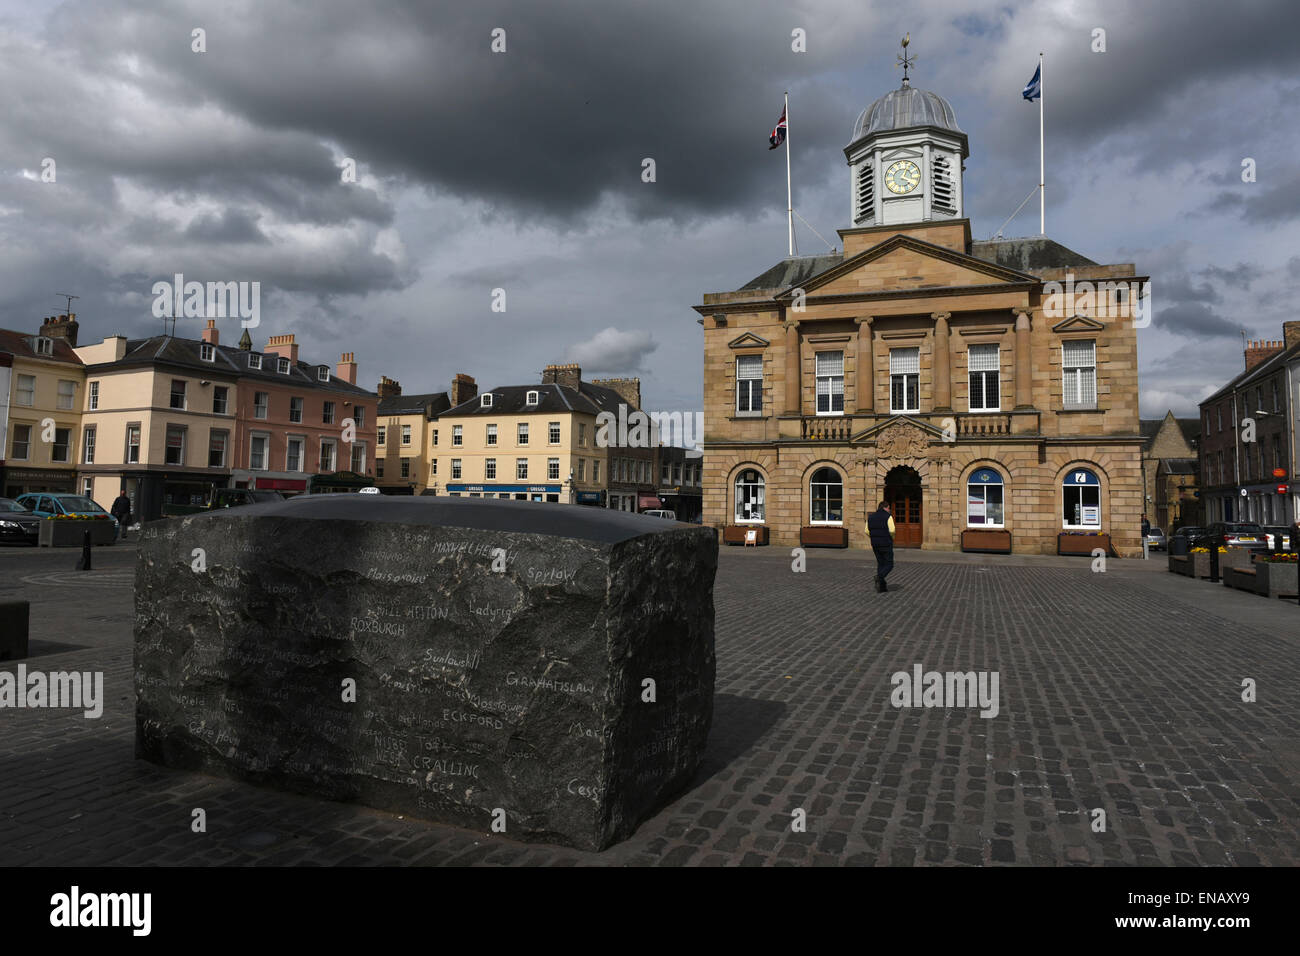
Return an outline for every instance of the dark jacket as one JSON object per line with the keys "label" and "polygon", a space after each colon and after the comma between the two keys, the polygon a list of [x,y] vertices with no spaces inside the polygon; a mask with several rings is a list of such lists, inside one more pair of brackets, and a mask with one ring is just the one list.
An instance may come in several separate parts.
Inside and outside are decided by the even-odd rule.
{"label": "dark jacket", "polygon": [[125,495],[120,495],[113,503],[109,513],[123,525],[130,524],[131,507],[129,498]]}
{"label": "dark jacket", "polygon": [[882,508],[869,515],[867,521],[869,536],[873,549],[887,550],[893,548],[893,536],[889,533],[888,523],[891,517],[890,513]]}

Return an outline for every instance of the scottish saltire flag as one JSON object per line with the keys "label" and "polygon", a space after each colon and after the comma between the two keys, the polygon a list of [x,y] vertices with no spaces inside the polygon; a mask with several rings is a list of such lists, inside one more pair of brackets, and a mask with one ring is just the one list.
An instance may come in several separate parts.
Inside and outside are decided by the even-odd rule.
{"label": "scottish saltire flag", "polygon": [[1022,92],[1022,95],[1028,102],[1041,97],[1041,63],[1033,76]]}
{"label": "scottish saltire flag", "polygon": [[775,149],[779,147],[784,143],[787,132],[787,123],[786,114],[784,110],[778,123],[770,135],[769,140],[770,144],[769,149]]}

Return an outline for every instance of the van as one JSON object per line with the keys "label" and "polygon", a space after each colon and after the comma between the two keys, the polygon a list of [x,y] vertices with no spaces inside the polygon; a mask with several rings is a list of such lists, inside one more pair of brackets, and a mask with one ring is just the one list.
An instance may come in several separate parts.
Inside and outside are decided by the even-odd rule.
{"label": "van", "polygon": [[641,512],[644,515],[661,518],[669,520],[676,521],[677,517],[674,511],[661,509],[654,509]]}

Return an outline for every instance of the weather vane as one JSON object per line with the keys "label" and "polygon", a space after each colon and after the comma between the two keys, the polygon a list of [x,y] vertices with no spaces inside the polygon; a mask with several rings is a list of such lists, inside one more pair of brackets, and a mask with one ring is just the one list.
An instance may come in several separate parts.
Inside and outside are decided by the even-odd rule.
{"label": "weather vane", "polygon": [[918,57],[915,54],[908,56],[907,49],[910,43],[910,32],[904,36],[901,42],[903,52],[896,57],[896,65],[902,66],[903,70],[903,75],[902,84],[905,88],[909,85],[908,70]]}

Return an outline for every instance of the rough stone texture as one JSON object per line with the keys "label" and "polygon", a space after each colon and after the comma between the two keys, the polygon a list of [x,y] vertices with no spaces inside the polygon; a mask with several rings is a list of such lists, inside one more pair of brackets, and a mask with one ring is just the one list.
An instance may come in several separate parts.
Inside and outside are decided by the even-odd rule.
{"label": "rough stone texture", "polygon": [[[136,572],[136,755],[165,765],[197,769],[491,832],[495,808],[505,810],[506,836],[600,849],[629,836],[646,816],[689,783],[700,761],[711,721],[715,672],[713,586],[718,552],[713,530],[595,508],[496,500],[337,495],[304,497],[146,526]],[[656,701],[643,703],[643,680],[654,679]],[[348,678],[356,681],[356,703],[342,699]]]}

